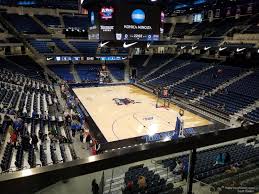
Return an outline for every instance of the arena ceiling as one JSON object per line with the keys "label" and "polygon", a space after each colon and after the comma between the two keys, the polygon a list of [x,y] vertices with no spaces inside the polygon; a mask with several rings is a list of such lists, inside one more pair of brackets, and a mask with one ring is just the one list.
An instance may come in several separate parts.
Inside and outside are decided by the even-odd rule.
{"label": "arena ceiling", "polygon": [[[211,7],[212,6],[219,5],[223,6],[228,5],[232,5],[252,3],[258,3],[258,0],[123,0],[125,3],[125,1],[129,1],[132,3],[140,3],[155,4],[159,4],[164,8],[165,12],[169,14],[174,12],[176,10],[185,10],[196,9],[196,8],[200,9],[204,7],[205,6]],[[95,3],[102,4],[106,4],[115,1],[123,1],[121,0],[97,0],[99,1],[93,0],[0,0],[0,5],[19,6],[38,7],[55,8],[74,9],[78,9],[78,5],[80,1],[86,6],[90,4],[97,4]]]}

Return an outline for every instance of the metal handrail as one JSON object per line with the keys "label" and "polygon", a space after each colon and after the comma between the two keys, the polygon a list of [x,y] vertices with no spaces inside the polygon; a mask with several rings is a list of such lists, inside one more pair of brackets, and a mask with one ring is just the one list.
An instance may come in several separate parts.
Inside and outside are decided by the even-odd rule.
{"label": "metal handrail", "polygon": [[217,191],[217,189],[211,185],[207,183],[206,183],[194,178],[193,180],[203,184],[204,185],[205,185],[213,189],[213,191]]}

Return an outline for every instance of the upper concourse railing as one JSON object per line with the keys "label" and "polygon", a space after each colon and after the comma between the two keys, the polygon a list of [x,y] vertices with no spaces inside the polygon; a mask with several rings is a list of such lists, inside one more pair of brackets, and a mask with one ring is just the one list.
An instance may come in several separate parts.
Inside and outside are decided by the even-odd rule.
{"label": "upper concourse railing", "polygon": [[0,183],[1,193],[6,193],[10,194],[19,192],[20,193],[26,193],[26,194],[35,192],[57,182],[79,176],[113,168],[136,162],[154,158],[176,153],[193,150],[196,152],[196,149],[204,147],[251,136],[255,136],[259,134],[259,124],[244,126],[236,128],[232,128],[206,133],[191,137],[172,141],[151,143],[146,143],[116,150],[98,155],[80,159],[60,164],[43,167],[24,170],[0,175]]}

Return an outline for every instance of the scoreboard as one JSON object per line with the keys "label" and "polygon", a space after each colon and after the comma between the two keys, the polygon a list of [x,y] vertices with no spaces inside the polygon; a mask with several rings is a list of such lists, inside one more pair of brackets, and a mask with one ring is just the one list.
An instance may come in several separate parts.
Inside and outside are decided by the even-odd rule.
{"label": "scoreboard", "polygon": [[160,36],[160,22],[161,12],[159,7],[157,6],[145,5],[146,6],[140,5],[130,5],[126,6],[121,6],[121,7],[118,11],[118,13],[120,17],[117,17],[116,28],[116,40],[132,40],[153,41],[158,41]]}
{"label": "scoreboard", "polygon": [[134,4],[126,2],[122,2],[117,4],[106,4],[98,7],[94,7],[88,11],[89,21],[90,25],[88,34],[90,40],[97,40],[108,41],[112,40],[123,41],[130,41],[134,40],[139,41],[156,41],[160,40],[160,34],[163,30],[164,15],[159,6],[155,5],[138,4]]}

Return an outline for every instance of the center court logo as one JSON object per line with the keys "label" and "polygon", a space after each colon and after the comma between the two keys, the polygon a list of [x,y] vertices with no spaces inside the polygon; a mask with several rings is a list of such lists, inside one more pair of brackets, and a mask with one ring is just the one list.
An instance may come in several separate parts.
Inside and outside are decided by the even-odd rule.
{"label": "center court logo", "polygon": [[144,22],[145,20],[145,15],[144,11],[140,9],[137,9],[133,11],[131,15],[132,21],[137,24],[140,24]]}

